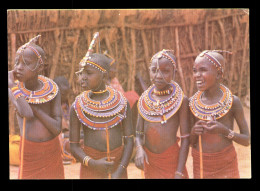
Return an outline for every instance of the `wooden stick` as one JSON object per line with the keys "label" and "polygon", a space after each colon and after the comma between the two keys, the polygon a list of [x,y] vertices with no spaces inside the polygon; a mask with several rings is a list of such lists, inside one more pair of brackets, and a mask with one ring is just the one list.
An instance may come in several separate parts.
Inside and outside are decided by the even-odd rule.
{"label": "wooden stick", "polygon": [[132,62],[131,60],[132,64],[131,79],[131,83],[130,90],[135,90],[135,82],[136,66],[136,36],[135,31],[136,33],[135,29],[131,29],[131,33],[132,49]]}
{"label": "wooden stick", "polygon": [[22,179],[23,163],[24,151],[24,147],[25,133],[26,123],[26,119],[24,116],[23,121],[23,128],[22,135],[21,150],[21,155],[20,168],[19,175],[19,179]]}
{"label": "wooden stick", "polygon": [[180,53],[179,38],[178,31],[178,27],[175,28],[175,33],[176,47],[176,51],[177,63],[178,63],[177,65],[181,79],[182,88],[185,94],[187,94],[185,82],[185,78],[184,77],[182,68],[180,58]]}
{"label": "wooden stick", "polygon": [[145,171],[141,170],[141,178],[144,179],[144,172]]}
{"label": "wooden stick", "polygon": [[[110,163],[110,154],[109,139],[109,133],[107,123],[106,126],[106,136],[107,150],[107,159]],[[108,179],[111,179],[111,173],[108,173]]]}
{"label": "wooden stick", "polygon": [[202,150],[202,146],[201,135],[199,135],[199,147],[200,161],[200,178],[203,179],[203,165]]}
{"label": "wooden stick", "polygon": [[240,72],[239,82],[238,91],[238,97],[241,98],[242,92],[241,93],[242,88],[242,84],[243,74],[245,66],[246,53],[248,44],[248,37],[249,27],[249,23],[246,23],[245,33],[244,38],[244,43],[243,47],[242,60]]}

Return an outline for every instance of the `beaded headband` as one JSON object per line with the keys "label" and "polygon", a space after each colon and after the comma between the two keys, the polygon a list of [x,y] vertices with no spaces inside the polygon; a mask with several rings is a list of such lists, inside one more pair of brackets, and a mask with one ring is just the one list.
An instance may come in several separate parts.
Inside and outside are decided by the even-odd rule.
{"label": "beaded headband", "polygon": [[[37,56],[38,60],[36,67],[33,69],[32,70],[32,71],[36,69],[38,65],[39,61],[41,65],[42,63],[43,65],[43,61],[42,58],[40,54],[37,50],[37,49],[32,46],[31,45],[31,44],[35,44],[38,40],[41,35],[38,35],[33,38],[28,41],[30,42],[28,42],[23,45],[17,50],[17,54],[20,55],[24,56],[23,55],[23,53],[26,48],[28,48],[33,51],[33,53]],[[24,62],[26,63],[25,60]],[[24,58],[23,59],[24,61]]]}
{"label": "beaded headband", "polygon": [[105,69],[98,64],[92,61],[89,61],[90,57],[91,59],[90,55],[92,54],[94,46],[95,46],[96,41],[99,36],[99,32],[95,32],[93,38],[89,46],[88,50],[86,54],[80,62],[79,64],[81,67],[81,69],[75,73],[77,74],[81,73],[84,69],[85,66],[88,65],[89,65],[97,69],[103,73],[107,72],[106,71],[106,69]]}
{"label": "beaded headband", "polygon": [[226,52],[224,53],[232,54],[232,52],[224,50],[204,50],[203,52],[199,54],[200,57],[204,57],[210,61],[217,69],[217,70],[221,70],[223,74],[224,72],[224,66],[222,66],[220,62],[212,55],[209,55],[208,52],[214,52],[221,53]]}
{"label": "beaded headband", "polygon": [[163,57],[167,59],[173,64],[174,68],[176,68],[176,60],[169,55],[168,52],[170,52],[174,53],[174,52],[173,50],[169,50],[163,49],[163,50],[154,55],[151,59],[150,62],[152,62],[152,60],[161,58]]}

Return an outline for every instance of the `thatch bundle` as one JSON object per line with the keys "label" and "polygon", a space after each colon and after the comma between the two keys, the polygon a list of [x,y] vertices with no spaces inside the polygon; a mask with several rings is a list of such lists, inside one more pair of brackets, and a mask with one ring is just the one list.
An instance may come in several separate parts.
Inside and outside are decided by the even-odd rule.
{"label": "thatch bundle", "polygon": [[177,57],[178,65],[178,69],[176,80],[181,86],[187,96],[191,96],[196,90],[195,86],[192,79],[192,64],[197,55],[203,50],[208,49],[223,49],[232,51],[233,55],[224,55],[226,59],[226,72],[224,76],[224,84],[231,88],[232,92],[242,97],[246,95],[249,87],[249,41],[248,37],[249,17],[246,11],[239,9],[145,9],[139,10],[135,9],[123,10],[112,9],[110,10],[8,10],[8,31],[9,69],[12,68],[15,52],[19,46],[23,44],[37,34],[42,34],[39,43],[44,49],[47,55],[49,67],[44,73],[51,78],[61,75],[67,76],[76,96],[80,91],[77,85],[75,73],[78,69],[78,64],[86,52],[93,35],[96,31],[100,31],[100,47],[103,53],[106,49],[118,62],[117,75],[125,90],[134,90],[139,91],[136,84],[136,76],[138,71],[143,78],[149,85],[148,69],[149,65],[149,61],[153,54],[164,48],[174,50]]}

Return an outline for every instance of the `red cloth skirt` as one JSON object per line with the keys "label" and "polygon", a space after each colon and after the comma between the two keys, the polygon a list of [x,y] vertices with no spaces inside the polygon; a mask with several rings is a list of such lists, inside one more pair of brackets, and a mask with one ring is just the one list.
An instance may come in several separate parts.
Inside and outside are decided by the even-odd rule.
{"label": "red cloth skirt", "polygon": [[[148,165],[145,161],[144,164],[144,174],[146,179],[172,179],[174,178],[178,163],[179,153],[180,148],[178,144],[178,141],[177,141],[165,151],[162,153],[158,153],[160,154],[150,152],[145,146],[144,149],[148,157],[148,161],[149,163]],[[185,167],[183,172],[182,172],[185,176],[185,178],[189,178],[188,173],[186,167]]]}
{"label": "red cloth skirt", "polygon": [[[64,169],[63,165],[61,148],[60,143],[58,136],[51,140],[44,142],[34,142],[26,140],[24,140],[24,147],[23,164],[23,168],[22,177],[19,177],[20,175],[20,170],[21,166],[19,166],[19,171],[18,178],[21,179],[64,179]],[[21,158],[21,144],[20,143],[20,156]],[[22,137],[20,142],[21,143],[22,142]]]}
{"label": "red cloth skirt", "polygon": [[[108,174],[99,172],[94,169],[81,164],[80,171],[80,179],[101,179],[108,178]],[[90,147],[88,147],[84,145],[84,149],[83,149],[86,154],[87,155],[96,160],[99,159],[106,157],[107,157],[107,152],[101,152],[97,150]],[[110,152],[110,157],[115,157],[114,161],[115,163],[115,168],[111,171],[113,172],[115,171],[120,163],[123,152],[124,145],[121,146],[111,151]],[[121,178],[126,179],[128,178],[127,174],[127,170],[125,170]]]}
{"label": "red cloth skirt", "polygon": [[[226,178],[240,178],[238,167],[237,156],[237,154],[233,145],[232,143],[231,145],[223,149],[222,151],[213,153],[202,153],[203,163],[203,178],[209,179]],[[193,170],[194,178],[196,179],[200,178],[200,160],[199,151],[194,148],[192,148],[193,166]]]}

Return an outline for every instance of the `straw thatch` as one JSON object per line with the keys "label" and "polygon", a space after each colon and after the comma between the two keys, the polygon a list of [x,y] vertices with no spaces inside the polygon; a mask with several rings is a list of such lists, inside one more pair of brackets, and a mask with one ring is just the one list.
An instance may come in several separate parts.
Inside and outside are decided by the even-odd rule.
{"label": "straw thatch", "polygon": [[38,34],[42,35],[39,42],[46,52],[49,66],[44,73],[51,78],[62,75],[68,78],[75,95],[80,91],[76,81],[75,71],[79,68],[78,64],[86,52],[93,35],[95,31],[100,31],[100,47],[102,52],[106,50],[118,61],[117,76],[122,85],[125,90],[136,90],[139,94],[141,92],[137,85],[135,76],[139,73],[148,85],[150,83],[148,73],[149,61],[153,54],[163,49],[173,49],[177,57],[178,67],[178,71],[176,75],[176,80],[181,86],[187,96],[191,96],[196,90],[192,77],[192,64],[197,55],[203,50],[208,49],[222,49],[232,51],[233,55],[224,55],[226,59],[226,65],[224,79],[223,83],[229,87],[233,93],[241,97],[245,96],[249,89],[249,81],[250,77],[249,70],[250,65],[249,54],[249,19],[248,10],[236,9],[145,9],[142,10],[131,9],[127,10],[8,10],[7,15],[8,37],[8,66],[10,70],[13,66],[13,61],[17,48],[26,42],[32,37]]}

